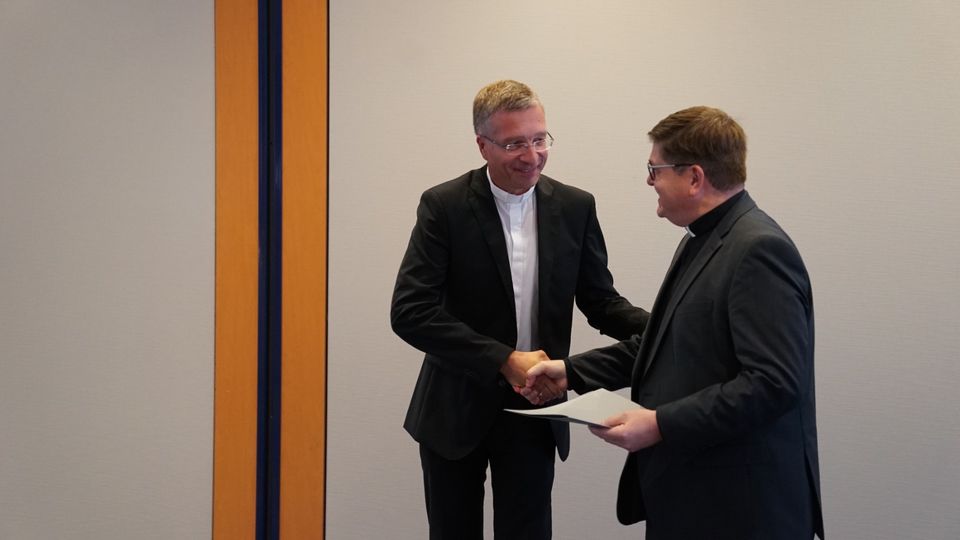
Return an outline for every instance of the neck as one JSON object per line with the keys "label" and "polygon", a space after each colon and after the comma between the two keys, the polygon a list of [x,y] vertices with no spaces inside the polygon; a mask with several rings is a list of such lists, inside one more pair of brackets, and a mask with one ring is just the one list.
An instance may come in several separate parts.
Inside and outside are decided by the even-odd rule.
{"label": "neck", "polygon": [[701,217],[730,199],[730,198],[744,190],[744,185],[741,184],[723,192],[710,187],[705,190],[701,199],[699,202],[696,215],[691,221],[692,222]]}

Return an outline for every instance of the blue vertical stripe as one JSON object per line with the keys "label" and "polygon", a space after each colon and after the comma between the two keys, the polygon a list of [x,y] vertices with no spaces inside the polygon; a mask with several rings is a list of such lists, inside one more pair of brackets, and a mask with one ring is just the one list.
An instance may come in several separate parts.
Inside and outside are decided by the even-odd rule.
{"label": "blue vertical stripe", "polygon": [[281,366],[282,221],[282,74],[281,69],[282,49],[281,0],[258,0],[259,124],[259,247],[258,350],[258,410],[256,539],[261,540],[279,540],[280,480]]}

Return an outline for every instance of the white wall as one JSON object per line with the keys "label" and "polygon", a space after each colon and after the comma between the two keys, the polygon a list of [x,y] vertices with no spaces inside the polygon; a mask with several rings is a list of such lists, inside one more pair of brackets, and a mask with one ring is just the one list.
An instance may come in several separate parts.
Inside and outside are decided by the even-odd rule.
{"label": "white wall", "polygon": [[0,285],[0,539],[209,539],[211,524],[213,368],[214,183],[213,2],[109,0],[90,1],[0,0]]}
{"label": "white wall", "polygon": [[[806,258],[817,296],[819,424],[827,531],[834,538],[952,539],[960,536],[960,460],[959,335],[952,315],[960,298],[960,244],[956,239],[960,168],[960,40],[952,27],[960,12],[955,2],[811,2],[786,6],[740,0],[717,7],[704,2],[505,2],[340,0],[331,2],[331,279],[328,539],[425,537],[417,447],[400,427],[421,356],[390,333],[387,318],[390,293],[421,190],[482,163],[471,140],[470,101],[480,85],[506,76],[531,83],[546,102],[550,129],[558,140],[546,173],[595,192],[618,286],[633,301],[649,307],[680,233],[653,215],[654,198],[643,184],[649,126],[673,110],[699,103],[721,106],[740,120],[750,136],[749,191],[794,236]],[[210,530],[213,340],[213,22],[210,2],[0,0],[0,391],[0,538],[206,538]],[[557,469],[555,537],[638,538],[642,530],[615,524],[613,501],[622,452],[575,429],[573,455]],[[605,343],[578,319],[574,350]]]}
{"label": "white wall", "polygon": [[[661,117],[691,104],[723,107],[743,124],[750,140],[748,190],[795,238],[811,272],[816,300],[818,408],[826,530],[831,538],[952,539],[960,537],[960,460],[956,456],[960,443],[960,337],[954,315],[960,299],[960,221],[955,212],[960,188],[960,38],[954,27],[960,8],[956,1],[825,1],[777,3],[747,0],[718,3],[685,1],[515,2],[336,0],[331,3],[330,291],[328,539],[426,537],[417,446],[400,427],[422,356],[390,333],[388,318],[390,294],[422,190],[483,163],[472,140],[470,108],[474,93],[485,83],[508,76],[530,83],[545,101],[549,128],[557,139],[546,173],[595,193],[618,288],[636,303],[650,307],[681,231],[654,216],[655,196],[644,183],[649,145],[645,134]],[[639,538],[643,528],[617,525],[613,504],[623,452],[575,428],[572,457],[558,468],[554,505],[556,538]],[[578,318],[573,350],[606,343]]]}

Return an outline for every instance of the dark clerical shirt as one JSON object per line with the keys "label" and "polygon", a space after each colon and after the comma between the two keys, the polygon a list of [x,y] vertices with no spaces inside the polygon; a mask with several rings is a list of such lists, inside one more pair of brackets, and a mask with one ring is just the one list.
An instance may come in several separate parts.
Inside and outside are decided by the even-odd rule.
{"label": "dark clerical shirt", "polygon": [[[644,335],[652,338],[657,335],[657,331],[662,323],[663,311],[675,292],[675,287],[693,260],[702,248],[710,234],[736,203],[745,195],[746,191],[742,190],[694,221],[686,228],[688,235],[676,262],[668,273],[652,310]],[[569,360],[565,359],[566,370],[568,378],[568,386],[573,389],[582,389],[586,382],[573,370]]]}
{"label": "dark clerical shirt", "polygon": [[683,275],[690,263],[696,256],[702,248],[710,234],[729,211],[746,192],[742,190],[694,221],[686,228],[690,237],[687,241],[668,279],[670,288],[664,290],[667,294],[663,296],[664,301],[668,301],[672,296],[675,285]]}

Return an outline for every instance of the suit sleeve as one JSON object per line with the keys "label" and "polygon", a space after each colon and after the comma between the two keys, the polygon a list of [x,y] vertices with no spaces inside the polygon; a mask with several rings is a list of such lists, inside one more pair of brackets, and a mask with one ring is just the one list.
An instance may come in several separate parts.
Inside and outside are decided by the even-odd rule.
{"label": "suit sleeve", "polygon": [[391,306],[391,324],[394,332],[412,346],[430,355],[439,357],[473,377],[486,382],[494,381],[499,373],[499,369],[514,349],[494,339],[476,332],[468,325],[450,314],[442,305],[450,256],[450,238],[445,211],[441,199],[429,190],[422,195],[417,211],[417,219],[398,273]]}
{"label": "suit sleeve", "polygon": [[695,450],[718,444],[772,422],[797,404],[812,387],[812,304],[809,281],[799,254],[789,240],[780,236],[768,235],[753,242],[734,269],[727,300],[729,330],[737,373],[731,380],[709,386],[695,393],[657,408],[657,419],[665,443],[684,449]]}
{"label": "suit sleeve", "polygon": [[642,309],[634,306],[615,289],[612,275],[608,268],[608,259],[604,238],[597,217],[594,198],[590,197],[589,210],[583,241],[576,293],[576,303],[581,312],[586,316],[588,324],[597,329],[603,334],[608,335],[618,340],[626,340],[635,335],[642,335],[650,314]]}
{"label": "suit sleeve", "polygon": [[579,394],[602,388],[609,390],[617,390],[631,385],[632,374],[637,355],[642,339],[640,335],[634,335],[629,339],[607,346],[569,357],[565,361],[569,386]]}

